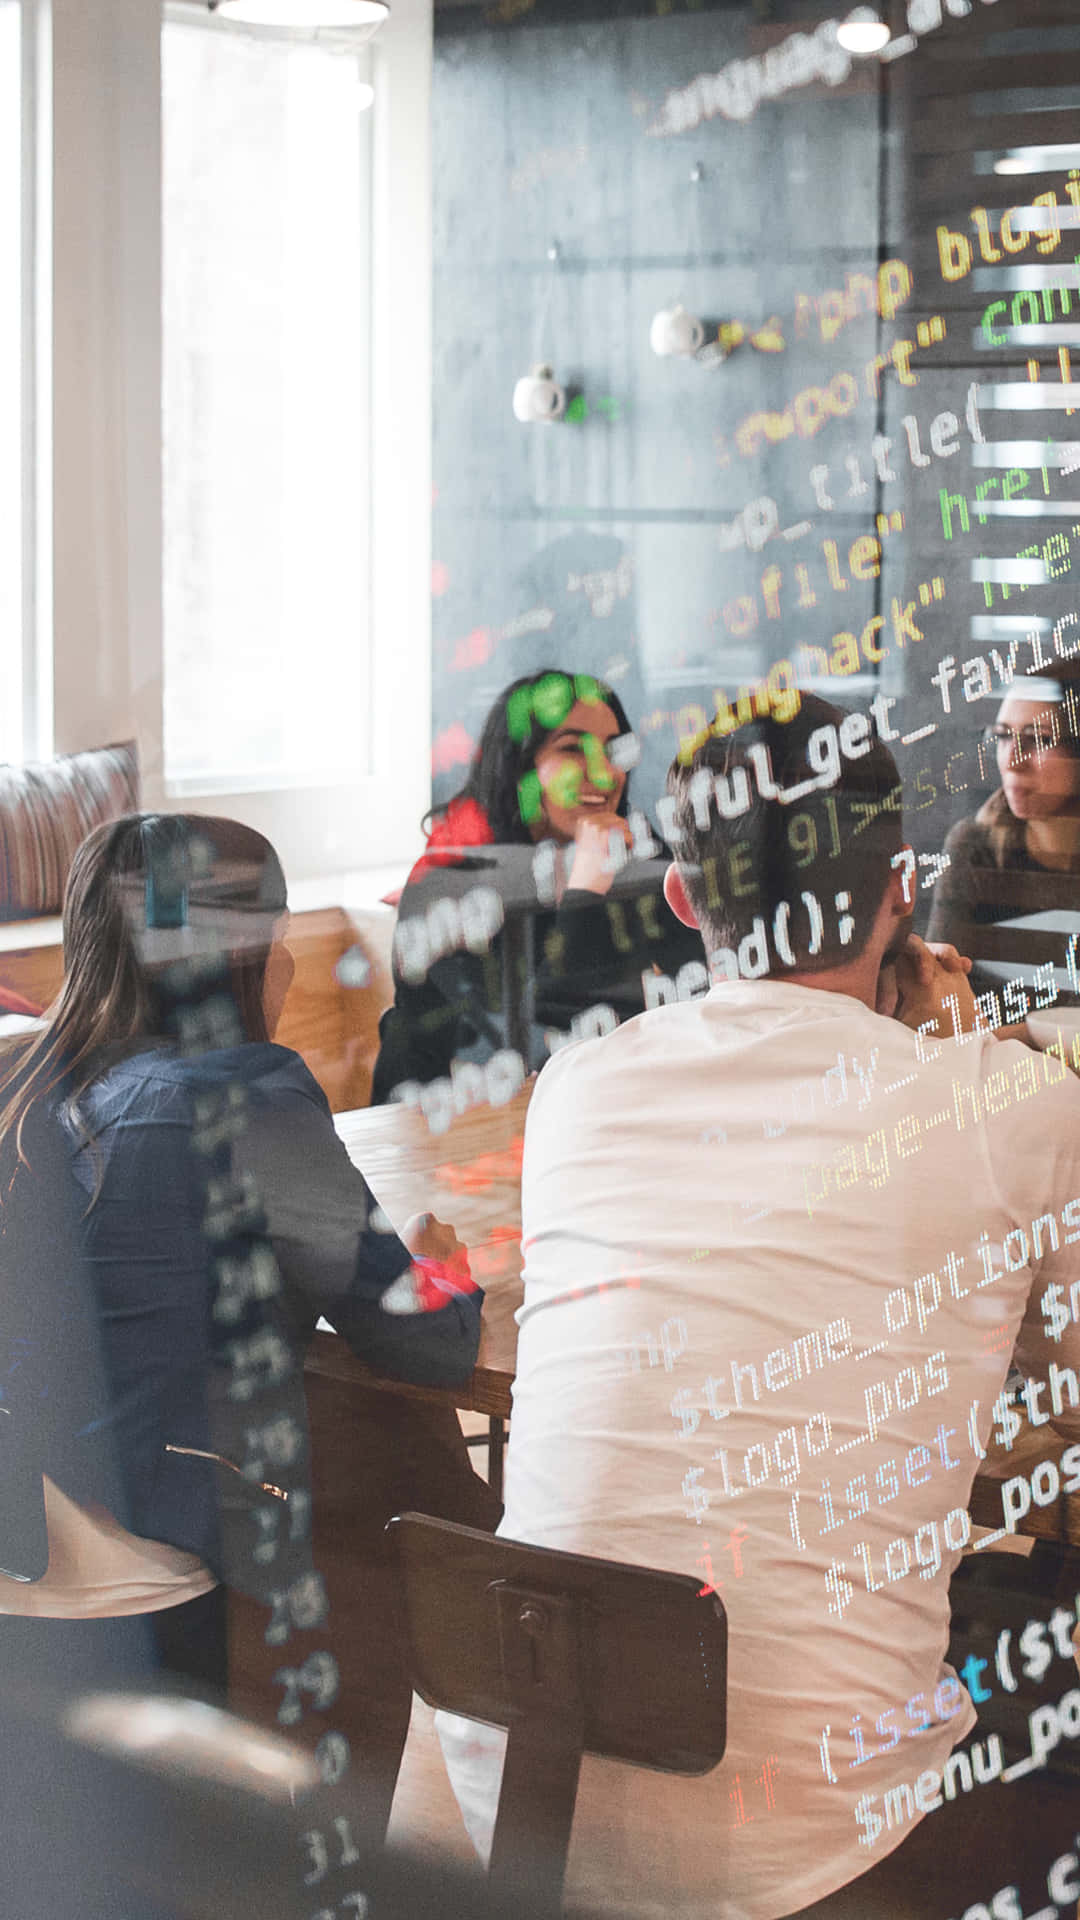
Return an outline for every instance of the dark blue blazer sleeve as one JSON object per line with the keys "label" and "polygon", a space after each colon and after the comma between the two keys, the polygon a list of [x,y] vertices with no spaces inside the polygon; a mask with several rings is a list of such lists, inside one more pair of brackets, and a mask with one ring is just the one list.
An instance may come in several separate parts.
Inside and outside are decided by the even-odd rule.
{"label": "dark blue blazer sleeve", "polygon": [[380,1232],[370,1222],[375,1209],[370,1190],[335,1132],[326,1098],[298,1059],[278,1085],[265,1084],[251,1100],[248,1128],[236,1148],[237,1162],[253,1174],[266,1213],[269,1235],[279,1262],[295,1332],[305,1338],[322,1314],[345,1339],[361,1360],[387,1374],[418,1385],[453,1386],[464,1382],[474,1367],[479,1344],[482,1291],[453,1299],[442,1310],[399,1314],[381,1306],[382,1296],[411,1265],[411,1256],[394,1232]]}

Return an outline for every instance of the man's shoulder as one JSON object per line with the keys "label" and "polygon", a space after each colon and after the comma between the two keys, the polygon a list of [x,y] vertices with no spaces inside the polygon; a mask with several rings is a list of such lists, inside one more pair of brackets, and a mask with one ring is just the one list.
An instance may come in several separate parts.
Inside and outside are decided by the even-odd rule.
{"label": "man's shoulder", "polygon": [[693,1051],[692,1035],[700,1032],[706,995],[690,1001],[650,1008],[621,1023],[612,1032],[598,1037],[567,1040],[541,1069],[536,1092],[545,1089],[548,1095],[571,1078],[579,1087],[623,1070],[634,1070],[671,1058],[673,1049]]}
{"label": "man's shoulder", "polygon": [[[1001,1191],[1033,1201],[1057,1181],[1068,1181],[1071,1191],[1080,1175],[1080,1080],[1070,1068],[1071,1054],[1068,1034],[1064,1029],[1041,1050],[1016,1040],[987,1035],[963,1043],[948,1042],[946,1057],[924,1072],[926,1094],[939,1093],[957,1133],[966,1135],[972,1149],[981,1149]],[[917,1103],[923,1118],[930,1101]]]}
{"label": "man's shoulder", "polygon": [[1031,1101],[1037,1104],[1031,1123],[1043,1128],[1049,1108],[1080,1121],[1080,1079],[1072,1068],[1076,1064],[1080,1035],[1074,1037],[1071,1029],[1059,1024],[1047,1043],[1037,1048],[1020,1040],[983,1036],[981,1045],[972,1049],[971,1065],[980,1082],[985,1114],[989,1118],[1015,1114]]}

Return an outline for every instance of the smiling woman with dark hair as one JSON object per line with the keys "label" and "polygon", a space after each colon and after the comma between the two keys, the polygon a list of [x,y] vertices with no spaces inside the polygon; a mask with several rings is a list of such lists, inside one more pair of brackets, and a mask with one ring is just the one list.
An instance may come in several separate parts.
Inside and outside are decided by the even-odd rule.
{"label": "smiling woman with dark hair", "polygon": [[482,1064],[508,1044],[508,1010],[502,1003],[502,934],[496,925],[487,939],[440,937],[429,957],[408,963],[410,935],[420,916],[441,927],[460,891],[449,882],[440,888],[440,869],[477,867],[477,886],[499,894],[499,850],[532,847],[534,1002],[525,1072],[539,1069],[560,1040],[581,1030],[581,1020],[595,1019],[598,1032],[645,1008],[644,976],[675,975],[687,962],[700,963],[700,948],[669,911],[656,876],[644,873],[635,888],[631,873],[611,898],[617,863],[666,852],[642,812],[629,809],[629,770],[638,755],[630,721],[616,694],[591,676],[546,668],[505,687],[487,716],[467,779],[455,797],[429,815],[428,843],[403,892],[395,950],[395,1002],[381,1022],[381,1047],[374,1075],[372,1103],[386,1102],[403,1083],[423,1086],[449,1075],[455,1060]]}
{"label": "smiling woman with dark hair", "polygon": [[[625,777],[618,778],[615,767],[602,768],[594,755],[595,780],[586,780],[586,741],[632,740],[632,725],[616,693],[586,674],[572,676],[547,668],[506,686],[488,713],[465,784],[445,806],[432,809],[433,831],[483,816],[491,840],[526,845],[542,837],[541,820],[559,837],[573,838],[575,818],[563,808],[563,817],[551,817],[552,805],[559,815],[554,754],[569,766],[580,752],[582,777],[576,784],[580,796],[595,792],[620,817],[626,816],[629,796]],[[616,763],[630,764],[625,754]]]}

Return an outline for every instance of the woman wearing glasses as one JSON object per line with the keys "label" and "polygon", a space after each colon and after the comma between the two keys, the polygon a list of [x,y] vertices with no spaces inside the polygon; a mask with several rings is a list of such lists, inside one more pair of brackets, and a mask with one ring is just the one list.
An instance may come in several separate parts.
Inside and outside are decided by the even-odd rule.
{"label": "woman wearing glasses", "polygon": [[[1057,662],[1051,675],[1019,681],[1002,703],[995,722],[986,728],[979,763],[988,771],[995,766],[999,785],[974,816],[956,824],[944,841],[950,864],[936,886],[927,939],[950,942],[979,960],[979,927],[1062,907],[1060,876],[1077,874],[1076,904],[1080,906],[1080,661]],[[1002,965],[977,967],[972,977],[976,990],[1001,989],[1004,978],[1022,973],[1030,983],[1035,968]],[[1052,1004],[1049,974],[1029,997],[1033,1006]],[[1059,966],[1056,999],[1075,1003]],[[1018,1002],[1006,997],[1005,1019],[1022,1017]]]}

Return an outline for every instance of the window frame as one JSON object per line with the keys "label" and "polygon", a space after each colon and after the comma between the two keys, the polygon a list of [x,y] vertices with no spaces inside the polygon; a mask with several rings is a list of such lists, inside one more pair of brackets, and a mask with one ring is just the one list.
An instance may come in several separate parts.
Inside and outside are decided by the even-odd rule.
{"label": "window frame", "polygon": [[18,386],[18,423],[15,456],[18,498],[15,542],[18,552],[18,586],[13,650],[18,656],[19,681],[18,710],[9,741],[16,763],[36,756],[48,748],[51,732],[48,678],[40,669],[49,662],[39,645],[39,604],[43,595],[37,578],[36,501],[38,392],[38,317],[36,303],[39,281],[36,258],[38,246],[36,181],[38,170],[36,93],[42,34],[41,8],[31,0],[10,0],[18,35],[18,103],[17,166],[18,234],[13,283],[18,313],[17,378]]}
{"label": "window frame", "polygon": [[[365,280],[357,327],[351,334],[359,360],[360,410],[356,424],[358,455],[354,472],[357,512],[353,521],[359,535],[349,557],[357,567],[354,602],[363,650],[358,675],[364,686],[357,702],[357,680],[349,679],[349,700],[366,708],[365,722],[370,719],[373,634],[371,580],[372,532],[371,414],[372,396],[372,172],[374,111],[370,106],[358,116],[364,152],[361,164],[366,175],[357,240]],[[351,787],[371,773],[370,725],[365,723],[362,737],[350,740],[346,760],[336,760],[333,781],[320,780],[316,772],[321,756],[316,746],[305,769],[251,770],[246,775],[228,767],[205,773],[171,771],[166,750],[164,781],[168,805],[182,807],[207,795],[219,797],[241,793],[303,793],[329,786]],[[372,82],[370,44],[362,35],[315,29],[270,28],[213,17],[204,5],[192,5],[189,0],[164,0],[162,25],[205,37],[212,35],[277,49],[310,45],[357,62],[358,78]],[[167,340],[166,294],[163,290],[163,351]],[[164,270],[168,247],[167,221],[162,232]],[[166,671],[164,706],[168,709],[169,677]],[[169,502],[163,493],[163,516]],[[163,124],[163,165],[165,156],[165,129]]]}
{"label": "window frame", "polygon": [[51,750],[53,741],[51,558],[52,554],[51,504],[48,489],[52,394],[49,337],[52,291],[50,240],[51,164],[41,97],[51,60],[50,12],[45,0],[21,0],[21,227],[22,382],[21,445],[22,475],[21,526],[22,556],[22,742],[24,759],[44,758]]}
{"label": "window frame", "polygon": [[309,878],[410,859],[420,843],[419,820],[430,800],[431,206],[429,121],[432,54],[432,0],[396,0],[388,22],[369,43],[375,96],[373,124],[371,362],[371,629],[370,772],[342,786],[296,786],[169,792],[163,770],[161,303],[161,6],[135,0],[23,0],[51,30],[51,60],[35,108],[39,162],[43,140],[50,170],[48,273],[37,274],[38,295],[51,290],[44,367],[38,366],[38,410],[51,376],[48,446],[38,457],[37,485],[47,493],[51,551],[44,569],[51,599],[51,746],[62,753],[135,736],[139,745],[145,805],[239,818],[272,838],[291,877]]}

